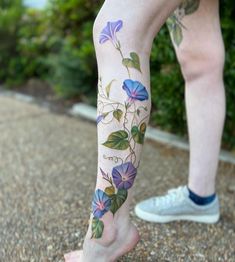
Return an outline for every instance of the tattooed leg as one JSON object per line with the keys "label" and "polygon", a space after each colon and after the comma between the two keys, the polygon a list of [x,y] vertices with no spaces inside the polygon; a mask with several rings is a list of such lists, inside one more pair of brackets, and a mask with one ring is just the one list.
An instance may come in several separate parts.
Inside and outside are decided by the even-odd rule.
{"label": "tattooed leg", "polygon": [[[203,196],[213,194],[215,190],[215,180],[217,169],[221,138],[225,113],[225,102],[223,78],[224,52],[223,39],[222,41],[219,19],[218,4],[218,0],[201,0],[198,9],[191,15],[185,16],[181,21],[187,30],[182,29],[183,33],[183,38],[179,47],[175,44],[176,54],[178,58],[186,84],[185,95],[186,93],[186,102],[188,125],[190,141],[190,158],[189,187],[196,193]],[[195,9],[196,5],[195,3],[190,10]],[[172,40],[174,44],[175,38],[172,34]]]}
{"label": "tattooed leg", "polygon": [[[98,142],[98,168],[96,188],[92,200],[92,211],[90,225],[85,239],[81,261],[115,261],[118,257],[131,250],[139,240],[138,232],[129,219],[129,206],[133,185],[137,174],[144,137],[149,117],[151,104],[150,97],[150,84],[149,57],[153,40],[156,34],[171,12],[179,5],[180,1],[176,0],[167,3],[163,0],[155,1],[156,0],[140,1],[137,5],[135,0],[119,1],[110,0],[105,2],[94,24],[94,41],[97,59],[99,76],[98,81],[97,114]],[[141,23],[137,20],[141,18]]]}

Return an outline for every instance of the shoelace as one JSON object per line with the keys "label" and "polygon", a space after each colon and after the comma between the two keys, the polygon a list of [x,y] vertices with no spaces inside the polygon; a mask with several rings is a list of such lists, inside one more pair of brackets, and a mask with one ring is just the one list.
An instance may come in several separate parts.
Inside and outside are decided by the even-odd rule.
{"label": "shoelace", "polygon": [[167,191],[167,194],[163,196],[157,197],[154,198],[154,204],[157,205],[160,203],[162,204],[160,205],[167,205],[171,204],[175,202],[175,200],[179,201],[179,200],[183,199],[184,196],[183,189],[185,187],[181,186],[177,187],[179,188],[174,188]]}

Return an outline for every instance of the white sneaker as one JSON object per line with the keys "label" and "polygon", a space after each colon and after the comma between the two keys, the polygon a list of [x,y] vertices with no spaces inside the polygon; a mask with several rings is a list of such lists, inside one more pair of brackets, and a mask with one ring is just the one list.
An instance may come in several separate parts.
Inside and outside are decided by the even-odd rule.
{"label": "white sneaker", "polygon": [[217,195],[215,199],[210,204],[204,205],[198,205],[193,202],[189,197],[189,192],[187,186],[180,186],[179,188],[173,189],[168,190],[167,194],[163,196],[155,197],[150,198],[143,201],[136,205],[135,210],[136,215],[140,218],[147,221],[161,223],[165,223],[173,221],[185,220],[198,222],[205,223],[216,223],[219,219],[220,215],[219,208],[219,201]]}

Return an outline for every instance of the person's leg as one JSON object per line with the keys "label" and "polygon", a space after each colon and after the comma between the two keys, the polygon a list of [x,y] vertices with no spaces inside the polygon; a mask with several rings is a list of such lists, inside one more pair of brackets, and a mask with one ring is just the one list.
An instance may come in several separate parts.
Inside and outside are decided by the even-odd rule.
{"label": "person's leg", "polygon": [[224,54],[224,48],[220,28],[218,6],[218,0],[184,0],[168,20],[168,24],[172,39],[185,81],[185,92],[188,124],[190,143],[190,162],[188,188],[186,186],[171,190],[169,190],[165,196],[151,198],[141,202],[135,207],[136,214],[141,218],[148,221],[163,223],[178,220],[190,220],[198,222],[211,223],[217,222],[219,218],[219,204],[217,196],[215,194],[215,181],[218,163],[218,158],[225,113],[225,100],[223,78]]}
{"label": "person's leg", "polygon": [[[176,26],[172,27],[170,23],[174,22],[172,16],[169,26],[172,38],[185,81],[185,91],[187,115],[190,144],[190,166],[188,186],[192,191],[200,196],[208,196],[215,193],[215,183],[221,139],[225,115],[225,101],[223,77],[224,55],[224,47],[220,29],[219,12],[219,5],[218,0],[186,0],[177,11],[175,16],[179,22],[175,21]],[[176,33],[177,29],[180,32]]]}
{"label": "person's leg", "polygon": [[[98,112],[97,116],[98,134],[98,168],[96,188],[92,202],[92,211],[90,225],[85,239],[80,261],[114,261],[135,246],[139,238],[137,230],[129,221],[129,204],[131,200],[131,192],[134,180],[138,169],[145,130],[148,122],[151,104],[150,95],[150,85],[149,58],[153,39],[160,28],[170,14],[179,4],[180,0],[167,1],[143,0],[137,2],[133,0],[122,1],[106,0],[96,19],[93,30],[94,43],[97,57],[99,79],[98,86]],[[79,254],[73,253],[71,259],[67,255],[67,261],[73,261]]]}

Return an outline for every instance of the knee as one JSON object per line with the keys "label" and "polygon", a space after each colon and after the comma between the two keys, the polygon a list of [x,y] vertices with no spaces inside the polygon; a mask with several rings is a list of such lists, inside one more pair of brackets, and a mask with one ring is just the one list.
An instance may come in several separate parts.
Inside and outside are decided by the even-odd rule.
{"label": "knee", "polygon": [[177,53],[178,60],[180,64],[182,73],[184,78],[187,83],[201,77],[211,75],[222,78],[223,76],[223,70],[224,66],[225,54],[223,43],[220,44],[216,43],[213,45],[209,44],[207,49],[205,45],[202,49],[198,48],[189,47],[181,48]]}
{"label": "knee", "polygon": [[[104,7],[104,10],[101,9],[96,18],[93,24],[93,41],[96,51],[103,53],[107,49],[102,48],[102,44],[106,42],[110,42],[117,48],[121,42],[122,47],[135,49],[137,53],[138,52],[150,53],[152,43],[153,39],[153,31],[149,26],[147,21],[140,24],[136,18],[136,14],[132,14],[132,12],[127,12],[123,11],[119,18],[114,19],[110,18],[110,13]],[[142,40],[145,39],[145,41]]]}

